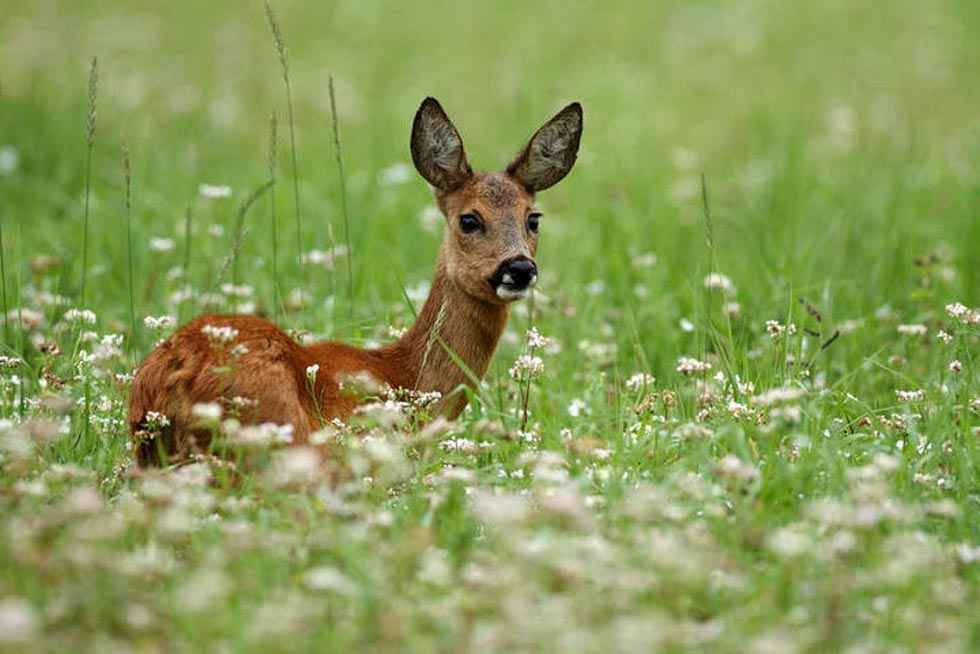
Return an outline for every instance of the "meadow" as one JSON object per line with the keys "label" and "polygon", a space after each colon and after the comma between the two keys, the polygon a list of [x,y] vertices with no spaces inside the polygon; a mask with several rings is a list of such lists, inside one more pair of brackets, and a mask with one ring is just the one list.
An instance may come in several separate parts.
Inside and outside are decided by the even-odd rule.
{"label": "meadow", "polygon": [[[0,351],[0,651],[445,651],[966,652],[980,648],[980,41],[980,4],[969,0],[664,2],[419,3],[275,1],[271,20],[262,2],[75,2],[6,0],[0,20],[0,234],[4,342]],[[138,469],[129,447],[125,405],[134,367],[176,325],[203,311],[259,313],[304,337],[384,344],[410,324],[427,291],[444,223],[413,166],[408,146],[412,115],[426,95],[438,97],[460,130],[475,168],[500,170],[544,120],[573,99],[585,107],[585,128],[578,163],[564,183],[541,194],[540,282],[532,298],[517,305],[489,373],[458,422],[431,420],[426,405],[389,401],[346,425],[325,425],[315,447],[288,447],[282,433],[226,431],[222,454],[168,469]]]}

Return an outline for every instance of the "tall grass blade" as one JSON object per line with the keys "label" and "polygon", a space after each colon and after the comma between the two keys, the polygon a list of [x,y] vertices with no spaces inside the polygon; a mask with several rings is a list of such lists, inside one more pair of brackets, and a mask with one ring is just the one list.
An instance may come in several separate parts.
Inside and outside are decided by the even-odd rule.
{"label": "tall grass blade", "polygon": [[274,299],[274,314],[277,321],[280,315],[280,308],[282,304],[280,292],[278,262],[278,229],[276,207],[276,197],[275,192],[277,172],[278,138],[277,131],[278,127],[276,114],[272,113],[270,121],[269,158],[268,156],[271,224],[272,259],[272,268]]}
{"label": "tall grass blade", "polygon": [[[183,283],[186,288],[191,288],[191,279],[190,272],[192,244],[192,205],[188,205],[185,211],[184,234],[185,241],[184,248],[184,259],[182,269],[183,272],[182,277]],[[179,312],[179,318],[183,321],[183,308],[187,303],[181,302]]]}
{"label": "tall grass blade", "polygon": [[345,238],[348,286],[348,299],[349,317],[352,325],[354,320],[354,300],[351,239],[346,184],[346,177],[343,163],[341,139],[339,133],[339,124],[336,106],[334,85],[332,75],[328,79],[328,86],[332,118],[335,150],[341,194],[341,206],[345,229]]}
{"label": "tall grass blade", "polygon": [[83,225],[81,283],[80,296],[80,304],[84,307],[86,303],[86,299],[88,264],[88,249],[91,179],[91,164],[96,132],[97,93],[98,87],[98,70],[97,57],[94,57],[91,64],[88,86],[88,107],[86,131],[86,141],[87,149],[85,173],[85,187]]}
{"label": "tall grass blade", "polygon": [[2,216],[0,216],[0,287],[2,287],[2,299],[2,306],[4,330],[4,342],[7,346],[11,344],[11,337],[9,329],[9,310],[7,294],[6,273],[3,233],[3,223]]}
{"label": "tall grass blade", "polygon": [[215,287],[219,288],[230,266],[231,267],[233,283],[237,285],[239,281],[238,273],[240,252],[246,232],[245,225],[245,219],[249,210],[262,195],[272,187],[272,181],[267,181],[261,186],[254,190],[240,205],[235,232],[235,237],[232,253],[226,259],[220,272]]}
{"label": "tall grass blade", "polygon": [[[705,350],[707,346],[707,340],[711,341],[729,378],[734,380],[735,374],[731,357],[732,344],[731,321],[727,320],[727,344],[722,341],[720,331],[715,325],[713,308],[714,292],[709,286],[706,290],[706,312],[705,321],[707,332],[705,343]],[[706,178],[702,172],[701,177],[701,194],[706,244],[708,251],[708,273],[709,277],[716,273],[716,256],[714,226]],[[733,384],[733,393],[737,399],[740,395],[737,385]]]}
{"label": "tall grass blade", "polygon": [[293,177],[293,187],[297,242],[297,256],[305,288],[306,272],[303,263],[303,238],[301,212],[298,184],[298,170],[294,116],[286,45],[277,18],[268,0],[265,5],[267,19],[272,33],[286,91],[287,107],[287,114],[289,126],[291,157]]}
{"label": "tall grass blade", "polygon": [[126,216],[128,283],[129,291],[129,308],[131,328],[131,334],[128,343],[130,353],[133,352],[138,334],[137,329],[135,306],[134,271],[132,224],[132,179],[130,157],[128,145],[124,142],[122,146],[122,162],[125,181],[125,206]]}

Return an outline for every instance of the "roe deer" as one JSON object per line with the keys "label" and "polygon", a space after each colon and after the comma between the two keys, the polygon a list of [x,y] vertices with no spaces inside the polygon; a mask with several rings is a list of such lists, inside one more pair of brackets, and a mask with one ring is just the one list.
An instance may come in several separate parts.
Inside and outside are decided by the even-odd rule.
{"label": "roe deer", "polygon": [[[292,425],[294,442],[303,443],[324,419],[348,418],[359,400],[341,391],[342,377],[364,373],[390,387],[442,393],[437,410],[451,420],[465,408],[466,393],[452,394],[471,381],[467,370],[483,378],[508,317],[508,303],[524,297],[537,280],[536,253],[540,215],[534,205],[535,193],[554,185],[567,175],[576,159],[583,123],[582,107],[577,103],[568,105],[538,130],[504,172],[473,172],[467,160],[460,135],[436,99],[426,97],[415,115],[411,137],[411,155],[418,172],[433,186],[436,202],[447,221],[428,298],[413,325],[398,341],[379,349],[361,349],[335,341],[302,346],[273,324],[258,317],[242,315],[202,315],[182,327],[150,353],[137,370],[131,392],[128,417],[137,459],[141,465],[160,463],[162,455],[179,460],[207,446],[209,435],[193,416],[192,405],[240,397],[250,400],[239,416],[241,423]],[[167,424],[160,429],[150,428],[153,421]],[[434,348],[432,330],[439,330]]]}

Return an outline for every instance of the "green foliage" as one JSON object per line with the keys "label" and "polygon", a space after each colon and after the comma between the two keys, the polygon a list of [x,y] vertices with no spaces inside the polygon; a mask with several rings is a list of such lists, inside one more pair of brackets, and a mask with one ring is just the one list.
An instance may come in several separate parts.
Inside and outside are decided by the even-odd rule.
{"label": "green foliage", "polygon": [[[883,5],[841,2],[479,3],[285,3],[247,8],[240,3],[60,3],[56,15],[24,0],[12,0],[0,18],[0,203],[4,329],[0,361],[0,646],[34,650],[259,651],[445,650],[962,651],[980,648],[980,364],[978,360],[980,135],[976,3],[901,0]],[[586,109],[581,156],[568,180],[541,195],[540,292],[515,309],[493,367],[459,423],[425,422],[430,397],[393,396],[349,426],[327,425],[312,447],[285,447],[286,432],[215,421],[217,456],[174,469],[136,471],[128,446],[126,403],[133,362],[182,321],[201,311],[262,312],[295,331],[362,344],[385,342],[411,322],[431,274],[443,226],[407,152],[411,116],[424,96],[438,96],[457,124],[476,168],[502,168],[542,121],[571,99]],[[98,131],[95,127],[95,56],[98,60]]]}

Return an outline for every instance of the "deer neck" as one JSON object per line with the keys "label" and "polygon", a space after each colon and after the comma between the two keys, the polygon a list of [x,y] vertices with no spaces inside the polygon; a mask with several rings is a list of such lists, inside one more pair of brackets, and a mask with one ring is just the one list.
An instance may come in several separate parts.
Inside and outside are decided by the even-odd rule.
{"label": "deer neck", "polygon": [[[385,350],[388,355],[398,360],[402,369],[408,373],[407,386],[423,391],[438,391],[445,397],[459,388],[461,384],[473,385],[473,377],[481,380],[488,368],[500,337],[506,325],[509,312],[507,305],[490,303],[474,297],[458,286],[447,274],[444,255],[441,251],[428,297],[411,328],[394,344]],[[454,416],[462,410],[466,398],[448,403],[446,412]]]}

